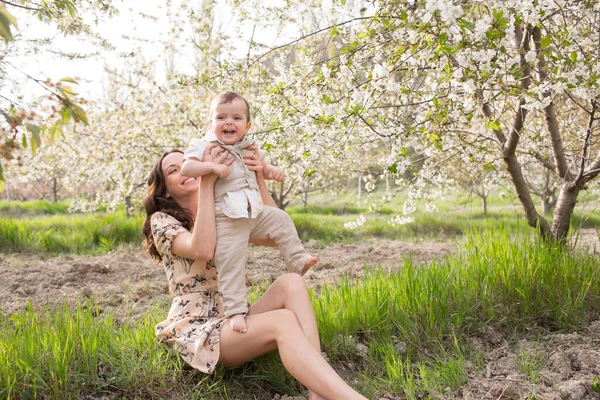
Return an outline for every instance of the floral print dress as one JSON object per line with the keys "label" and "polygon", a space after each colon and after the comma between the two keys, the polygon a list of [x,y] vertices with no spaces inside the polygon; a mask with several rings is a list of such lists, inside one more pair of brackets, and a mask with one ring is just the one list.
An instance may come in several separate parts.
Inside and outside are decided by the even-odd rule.
{"label": "floral print dress", "polygon": [[162,212],[157,212],[151,216],[152,232],[157,250],[161,254],[168,281],[169,291],[173,299],[167,319],[157,324],[155,330],[158,341],[172,346],[189,365],[205,373],[213,373],[219,358],[220,342],[220,328],[226,319],[223,313],[222,300],[221,294],[218,290],[217,275],[216,269],[212,261],[206,262],[198,261],[173,255],[171,249],[173,241],[179,234],[187,231],[178,220]]}

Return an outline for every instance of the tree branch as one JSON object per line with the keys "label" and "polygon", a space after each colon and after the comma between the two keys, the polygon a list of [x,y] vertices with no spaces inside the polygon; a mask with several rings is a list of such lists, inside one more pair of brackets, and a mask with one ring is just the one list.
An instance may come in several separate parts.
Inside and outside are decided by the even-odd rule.
{"label": "tree branch", "polygon": [[554,173],[556,173],[556,168],[554,164],[549,158],[536,151],[532,151],[528,153],[526,153],[532,156],[542,164],[545,168]]}
{"label": "tree branch", "polygon": [[590,168],[587,172],[583,174],[584,180],[584,184],[588,182],[593,179],[600,174],[600,150],[599,152],[595,159]]}
{"label": "tree branch", "polygon": [[[571,182],[573,178],[568,166],[563,145],[555,109],[552,101],[544,108],[547,127],[550,134],[557,171],[562,179]],[[544,57],[541,53],[541,29],[535,25],[532,29],[534,45],[537,57],[538,74],[540,82],[546,82],[548,79]],[[542,94],[545,99],[551,96],[550,91],[546,91]]]}
{"label": "tree branch", "polygon": [[247,54],[247,58],[246,62],[250,65],[250,54],[254,37],[256,26],[256,24],[254,24],[253,29],[249,43],[248,48]]}
{"label": "tree branch", "polygon": [[26,109],[25,108],[16,102],[2,95],[0,95],[0,98],[2,98],[6,100],[12,104],[22,109]]}
{"label": "tree branch", "polygon": [[[524,123],[527,113],[527,109],[523,108],[525,101],[524,97],[521,97],[518,105],[513,123],[513,125],[506,142],[503,146],[503,151],[505,155],[514,155],[519,142],[521,133],[523,129]],[[522,93],[524,93],[528,90],[531,83],[531,64],[525,60],[525,55],[530,49],[529,43],[531,34],[529,26],[523,36],[520,26],[516,25],[517,38],[522,38],[521,44],[519,42],[520,56],[520,65],[524,75],[520,85]]]}
{"label": "tree branch", "polygon": [[590,140],[592,135],[593,129],[594,115],[597,108],[597,103],[595,99],[591,101],[592,107],[590,115],[586,132],[586,137],[583,145],[580,165],[578,174],[575,180],[576,185],[581,185],[586,162],[588,150],[590,145]]}
{"label": "tree branch", "polygon": [[4,0],[0,0],[0,4],[1,3],[15,7],[32,11],[42,11],[42,9],[38,7],[39,8],[34,8],[23,5],[18,4],[14,3]]}
{"label": "tree branch", "polygon": [[48,92],[55,96],[60,100],[64,102],[65,100],[63,97],[51,90],[40,80],[33,77],[19,68],[10,63],[10,62],[6,61],[6,64],[10,66],[23,74],[27,77],[35,82]]}
{"label": "tree branch", "polygon": [[360,17],[353,18],[353,19],[336,24],[318,30],[302,36],[299,38],[285,44],[271,48],[271,49],[257,58],[247,66],[250,67],[271,53],[279,49],[284,48],[297,43],[303,40],[333,28],[351,23],[362,20],[367,20],[371,19],[375,16],[373,14],[372,16]]}

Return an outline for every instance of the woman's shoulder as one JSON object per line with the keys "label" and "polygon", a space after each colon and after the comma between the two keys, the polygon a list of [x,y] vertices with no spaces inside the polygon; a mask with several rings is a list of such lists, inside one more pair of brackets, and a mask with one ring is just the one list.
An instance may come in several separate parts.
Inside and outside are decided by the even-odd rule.
{"label": "woman's shoulder", "polygon": [[152,224],[159,223],[166,223],[182,225],[182,223],[174,217],[165,212],[160,211],[153,213],[150,219]]}
{"label": "woman's shoulder", "polygon": [[152,215],[150,219],[152,232],[156,240],[160,236],[166,235],[172,237],[172,240],[178,234],[187,230],[179,220],[165,212],[157,212]]}
{"label": "woman's shoulder", "polygon": [[151,217],[151,228],[157,250],[160,254],[165,255],[172,256],[171,251],[172,244],[175,238],[181,233],[188,232],[182,224],[182,223],[172,216],[164,212],[156,212]]}

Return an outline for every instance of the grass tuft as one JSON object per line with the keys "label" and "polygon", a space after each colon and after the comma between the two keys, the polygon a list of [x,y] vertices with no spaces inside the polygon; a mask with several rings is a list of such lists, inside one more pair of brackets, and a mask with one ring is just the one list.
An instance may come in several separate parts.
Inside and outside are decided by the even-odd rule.
{"label": "grass tuft", "polygon": [[[531,236],[525,227],[517,234],[510,228],[500,226],[468,233],[462,252],[426,266],[416,266],[406,259],[402,268],[390,274],[368,267],[364,278],[354,283],[344,279],[339,286],[325,286],[312,298],[323,347],[336,368],[351,368],[351,381],[362,392],[374,397],[384,393],[393,393],[409,399],[443,399],[447,391],[455,391],[466,382],[466,359],[474,354],[476,364],[481,364],[481,355],[467,346],[469,336],[487,329],[509,332],[523,331],[535,324],[550,330],[573,329],[598,316],[600,308],[600,266],[595,258],[586,254],[570,253],[559,247],[550,247]],[[78,398],[85,394],[126,398],[239,398],[250,391],[258,398],[271,398],[274,392],[293,395],[302,393],[302,389],[284,370],[276,354],[270,354],[234,370],[219,369],[212,377],[186,369],[179,358],[156,342],[153,329],[155,323],[163,318],[167,310],[153,309],[141,320],[119,323],[110,315],[98,315],[98,310],[88,302],[73,310],[66,307],[36,311],[32,307],[10,316],[0,314],[0,398]],[[533,382],[538,378],[539,360],[535,354],[520,352],[517,361],[522,372]],[[258,285],[251,296],[254,300],[265,287]]]}

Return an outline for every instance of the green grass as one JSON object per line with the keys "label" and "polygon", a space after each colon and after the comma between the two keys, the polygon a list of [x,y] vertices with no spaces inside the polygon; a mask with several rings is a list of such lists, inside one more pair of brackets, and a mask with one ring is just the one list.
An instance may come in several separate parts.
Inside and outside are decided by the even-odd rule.
{"label": "green grass", "polygon": [[502,223],[508,229],[517,231],[524,221],[520,215],[513,212],[490,212],[486,217],[482,214],[470,214],[463,212],[450,211],[437,213],[417,212],[414,216],[414,222],[403,225],[390,225],[390,215],[374,215],[369,217],[363,225],[355,229],[348,229],[344,227],[345,223],[356,220],[357,216],[347,215],[336,215],[312,213],[297,213],[292,209],[289,213],[294,222],[300,238],[304,240],[314,239],[325,243],[358,241],[367,238],[381,238],[410,241],[422,239],[435,240],[446,240],[460,236],[470,229],[483,229],[492,221]]}
{"label": "green grass", "polygon": [[142,221],[141,217],[126,218],[123,213],[118,212],[114,213],[74,214],[66,214],[43,217],[13,218],[0,220],[0,252],[41,252],[54,254],[77,253],[93,254],[104,253],[124,244],[134,243],[138,246],[142,239],[140,231]]}
{"label": "green grass", "polygon": [[[357,387],[366,395],[376,397],[389,392],[410,399],[443,399],[446,390],[458,390],[466,381],[466,361],[481,365],[481,355],[467,345],[467,338],[485,327],[506,333],[507,338],[534,325],[551,331],[575,329],[600,314],[600,265],[595,257],[545,246],[526,228],[516,232],[511,228],[496,226],[480,231],[472,231],[466,237],[463,252],[423,267],[415,265],[404,259],[404,268],[390,274],[371,267],[363,278],[354,283],[345,280],[338,286],[324,286],[313,301],[323,346],[335,366],[352,364]],[[0,398],[79,398],[83,393],[120,398],[239,398],[250,391],[259,398],[272,398],[273,393],[298,394],[303,390],[283,369],[276,355],[272,354],[233,370],[218,369],[213,377],[185,369],[180,359],[156,343],[153,332],[154,323],[164,318],[167,310],[151,309],[144,319],[119,324],[109,315],[99,315],[95,306],[85,303],[75,310],[64,308],[42,311],[31,308],[13,315],[0,316]],[[520,352],[519,368],[533,380],[537,379],[539,361],[534,355]],[[368,359],[359,356],[356,346],[359,341],[368,347]],[[405,342],[407,350],[403,355],[396,349],[397,341]],[[259,284],[250,298],[254,299],[266,287]]]}
{"label": "green grass", "polygon": [[[506,229],[516,232],[524,222],[520,213],[513,211],[492,211],[487,215],[465,212],[462,208],[433,213],[419,211],[414,215],[415,221],[409,224],[392,226],[389,222],[391,215],[378,213],[369,217],[363,225],[356,229],[346,229],[344,223],[356,220],[363,209],[350,209],[340,206],[323,207],[313,206],[306,210],[301,207],[291,207],[288,211],[294,222],[300,238],[304,240],[314,239],[324,244],[339,242],[353,242],[371,238],[380,238],[409,241],[420,240],[446,240],[461,236],[469,229],[484,229],[491,220],[502,223]],[[123,245],[139,245],[143,238],[140,232],[143,217],[126,217],[122,211],[112,213],[62,214],[13,218],[1,218],[0,223],[0,252],[35,252],[53,254],[101,254]],[[584,215],[576,214],[573,219],[573,227],[600,227],[600,214],[591,213]],[[351,214],[338,214],[343,211]]]}
{"label": "green grass", "polygon": [[66,201],[56,202],[57,203],[42,200],[26,201],[10,201],[0,200],[0,214],[3,218],[10,217],[28,216],[37,215],[46,215],[67,214],[70,203]]}
{"label": "green grass", "polygon": [[524,375],[534,384],[540,381],[542,369],[547,362],[547,356],[535,350],[529,351],[525,349],[518,349],[516,355],[516,362],[519,373]]}
{"label": "green grass", "polygon": [[[471,350],[462,348],[466,338],[486,325],[500,332],[523,331],[532,324],[550,330],[568,329],[579,326],[590,318],[597,317],[600,311],[600,265],[597,258],[586,255],[573,255],[560,248],[549,248],[526,231],[516,235],[510,230],[503,228],[469,233],[466,238],[464,252],[422,268],[405,259],[403,269],[390,275],[374,269],[355,285],[345,281],[337,288],[325,287],[314,302],[322,339],[328,351],[335,355],[337,351],[331,345],[340,334],[361,337],[365,343],[376,343],[379,350],[370,352],[374,360],[361,372],[365,377],[377,375],[387,388],[394,388],[409,399],[416,399],[425,394],[443,399],[438,390],[442,387],[454,388],[466,379],[463,366],[465,355]],[[393,335],[408,344],[407,360],[394,351]],[[531,358],[523,362],[523,367],[528,368],[531,379],[536,377]]]}
{"label": "green grass", "polygon": [[[353,242],[370,238],[380,238],[409,241],[420,240],[446,240],[461,236],[469,229],[484,229],[491,220],[502,223],[506,228],[516,232],[524,222],[523,214],[513,200],[493,195],[489,213],[484,215],[476,204],[477,200],[463,195],[454,198],[435,200],[439,212],[429,213],[420,207],[413,215],[415,221],[409,224],[392,226],[388,221],[402,210],[402,195],[394,199],[385,207],[368,217],[363,225],[356,229],[346,229],[343,224],[356,220],[367,210],[364,206],[351,205],[351,198],[347,196],[326,202],[322,205],[296,206],[288,207],[287,211],[294,221],[300,238],[304,240],[314,239],[324,244],[339,242]],[[102,212],[87,214],[67,214],[68,202],[52,203],[47,201],[17,202],[0,201],[0,252],[36,252],[54,254],[98,254],[107,252],[121,245],[139,245],[143,239],[139,229],[143,220],[140,216],[127,218],[122,210],[110,213]],[[574,228],[600,228],[600,211],[589,206],[573,215],[572,224]]]}

